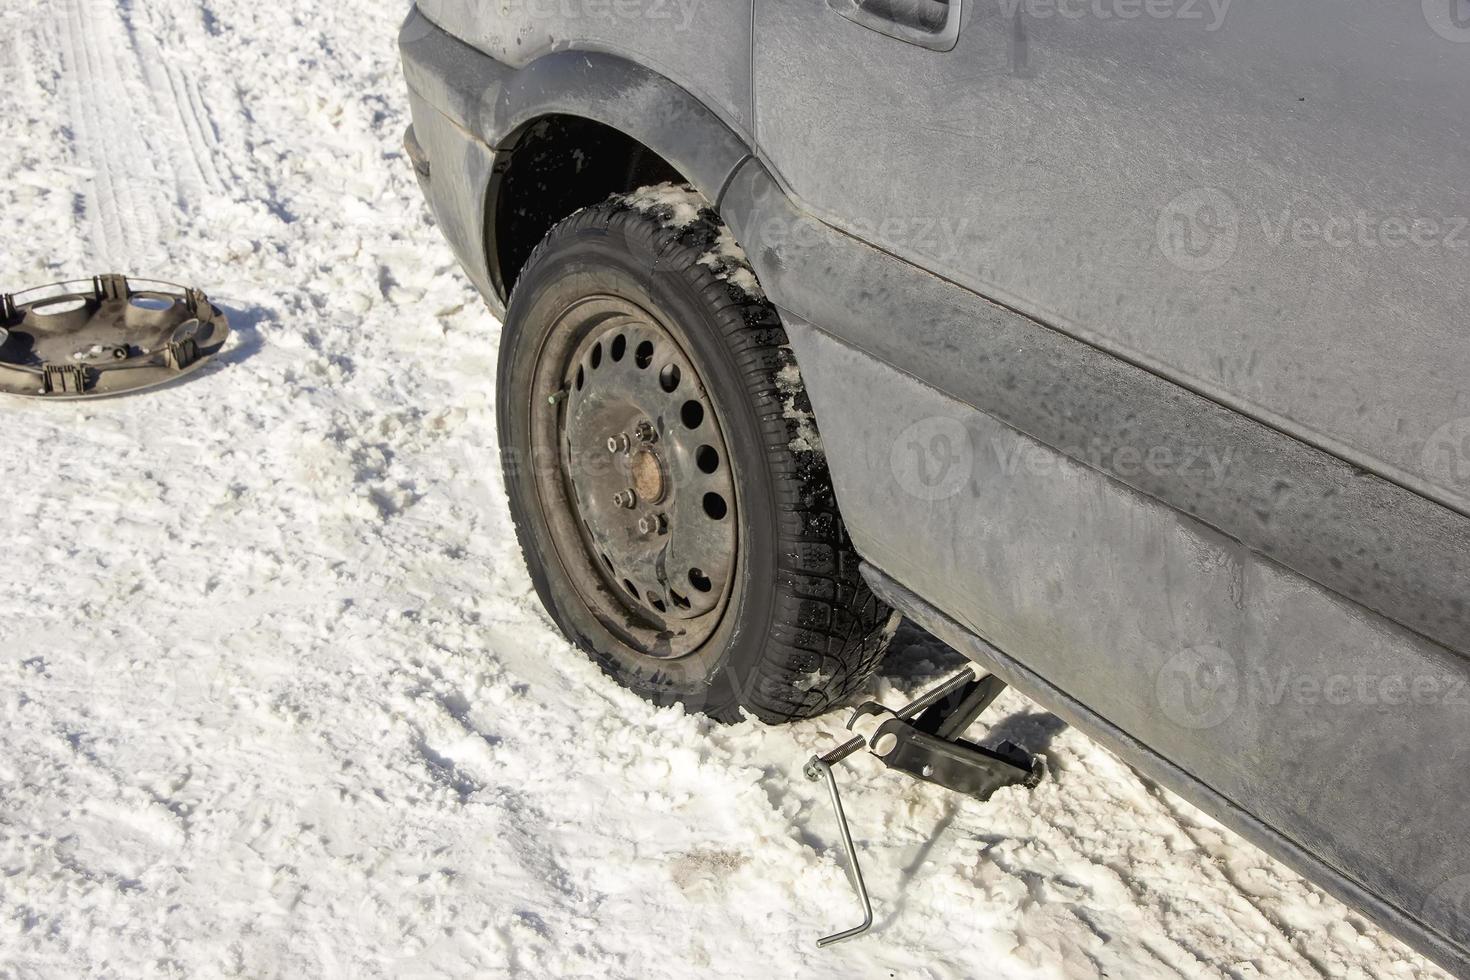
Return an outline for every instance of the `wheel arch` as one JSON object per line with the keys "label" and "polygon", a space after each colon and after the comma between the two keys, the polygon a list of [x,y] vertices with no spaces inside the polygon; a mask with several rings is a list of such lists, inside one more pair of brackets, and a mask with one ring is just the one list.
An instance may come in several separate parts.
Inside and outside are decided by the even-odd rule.
{"label": "wheel arch", "polygon": [[665,180],[688,183],[717,206],[733,172],[751,155],[744,138],[695,95],[654,70],[615,54],[585,51],[563,51],[545,55],[513,73],[495,101],[493,116],[484,128],[495,151],[495,163],[486,197],[485,229],[490,278],[499,296],[506,299],[531,249],[561,218],[614,194]]}
{"label": "wheel arch", "polygon": [[[399,44],[419,138],[431,157],[442,156],[448,175],[428,181],[430,198],[456,251],[492,304],[503,306],[523,259],[521,246],[504,257],[496,240],[501,214],[523,208],[541,215],[523,222],[519,233],[529,236],[538,224],[550,225],[592,201],[579,199],[602,187],[579,185],[559,195],[563,213],[552,215],[549,203],[528,207],[535,182],[520,187],[508,178],[518,163],[525,164],[549,126],[597,138],[605,152],[600,164],[637,179],[653,165],[640,169],[633,158],[659,162],[661,174],[674,174],[718,205],[730,177],[751,154],[751,140],[730,109],[722,109],[717,100],[703,99],[656,69],[620,53],[584,48],[551,51],[519,66],[505,64],[434,23],[415,6],[400,31]],[[559,147],[569,151],[583,146],[564,137]],[[620,143],[621,157],[607,148]],[[636,188],[612,187],[607,194]]]}

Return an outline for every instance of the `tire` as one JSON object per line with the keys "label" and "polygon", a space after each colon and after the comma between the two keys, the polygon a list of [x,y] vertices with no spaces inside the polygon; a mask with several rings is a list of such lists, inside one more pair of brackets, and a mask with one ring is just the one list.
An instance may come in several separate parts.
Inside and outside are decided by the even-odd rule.
{"label": "tire", "polygon": [[868,590],[843,524],[801,379],[775,308],[763,296],[745,259],[706,200],[689,189],[663,185],[612,199],[562,220],[533,252],[516,281],[502,333],[497,410],[503,465],[514,524],[537,594],[560,629],[618,682],[659,704],[680,704],[724,721],[739,720],[742,708],[769,723],[816,716],[846,701],[875,670],[900,619]]}

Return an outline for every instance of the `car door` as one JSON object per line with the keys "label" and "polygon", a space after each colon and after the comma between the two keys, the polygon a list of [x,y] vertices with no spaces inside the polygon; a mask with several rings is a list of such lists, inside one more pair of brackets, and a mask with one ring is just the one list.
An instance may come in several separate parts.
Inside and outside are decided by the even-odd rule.
{"label": "car door", "polygon": [[1460,287],[1470,269],[1470,102],[1470,47],[1449,0],[1386,4],[1363,0],[1305,0],[1289,4],[1215,0],[757,0],[755,62],[758,143],[772,169],[806,210],[913,262],[1458,509],[1470,510],[1470,408],[1463,380],[1470,371],[1470,291]]}

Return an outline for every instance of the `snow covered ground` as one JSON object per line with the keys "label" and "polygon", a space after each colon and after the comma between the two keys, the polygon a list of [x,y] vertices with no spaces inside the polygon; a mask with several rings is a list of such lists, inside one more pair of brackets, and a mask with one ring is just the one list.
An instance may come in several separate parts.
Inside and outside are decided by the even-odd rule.
{"label": "snow covered ground", "polygon": [[[202,284],[230,313],[237,333],[226,356],[185,385],[106,403],[5,403],[0,591],[0,976],[791,976],[872,977],[1439,977],[1423,959],[1012,693],[997,726],[1049,756],[1051,777],[1030,795],[1007,790],[986,806],[898,778],[862,758],[843,773],[877,903],[875,934],[820,953],[812,940],[857,918],[823,788],[799,779],[800,763],[833,737],[839,718],[783,729],[725,726],[650,706],[612,685],[555,633],[533,597],[510,531],[493,454],[492,386],[498,325],[483,311],[427,217],[398,144],[407,119],[392,45],[404,0],[345,0],[316,4],[221,0],[0,0],[0,289],[113,270]],[[896,700],[945,668],[953,654],[906,629],[874,692]]]}

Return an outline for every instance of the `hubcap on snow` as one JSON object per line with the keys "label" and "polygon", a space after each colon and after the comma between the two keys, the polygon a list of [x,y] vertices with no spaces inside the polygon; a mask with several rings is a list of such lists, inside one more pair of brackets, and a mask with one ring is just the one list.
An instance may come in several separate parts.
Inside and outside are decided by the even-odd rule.
{"label": "hubcap on snow", "polygon": [[0,294],[0,393],[44,397],[57,400],[100,397],[131,392],[173,381],[199,368],[221,350],[230,330],[226,316],[198,289],[110,274],[34,288],[14,295]]}
{"label": "hubcap on snow", "polygon": [[[538,466],[538,482],[558,478],[562,487],[543,486],[543,497],[558,548],[589,605],[633,647],[653,657],[676,658],[695,651],[717,627],[728,601],[737,566],[736,492],[729,456],[716,412],[698,372],[673,333],[648,312],[619,298],[597,297],[574,305],[553,328],[545,351],[560,364],[541,366],[537,388],[544,423],[532,426],[537,434],[555,438],[554,456],[538,445],[537,457],[558,459],[558,467]],[[595,571],[595,577],[576,573],[583,563]]]}

